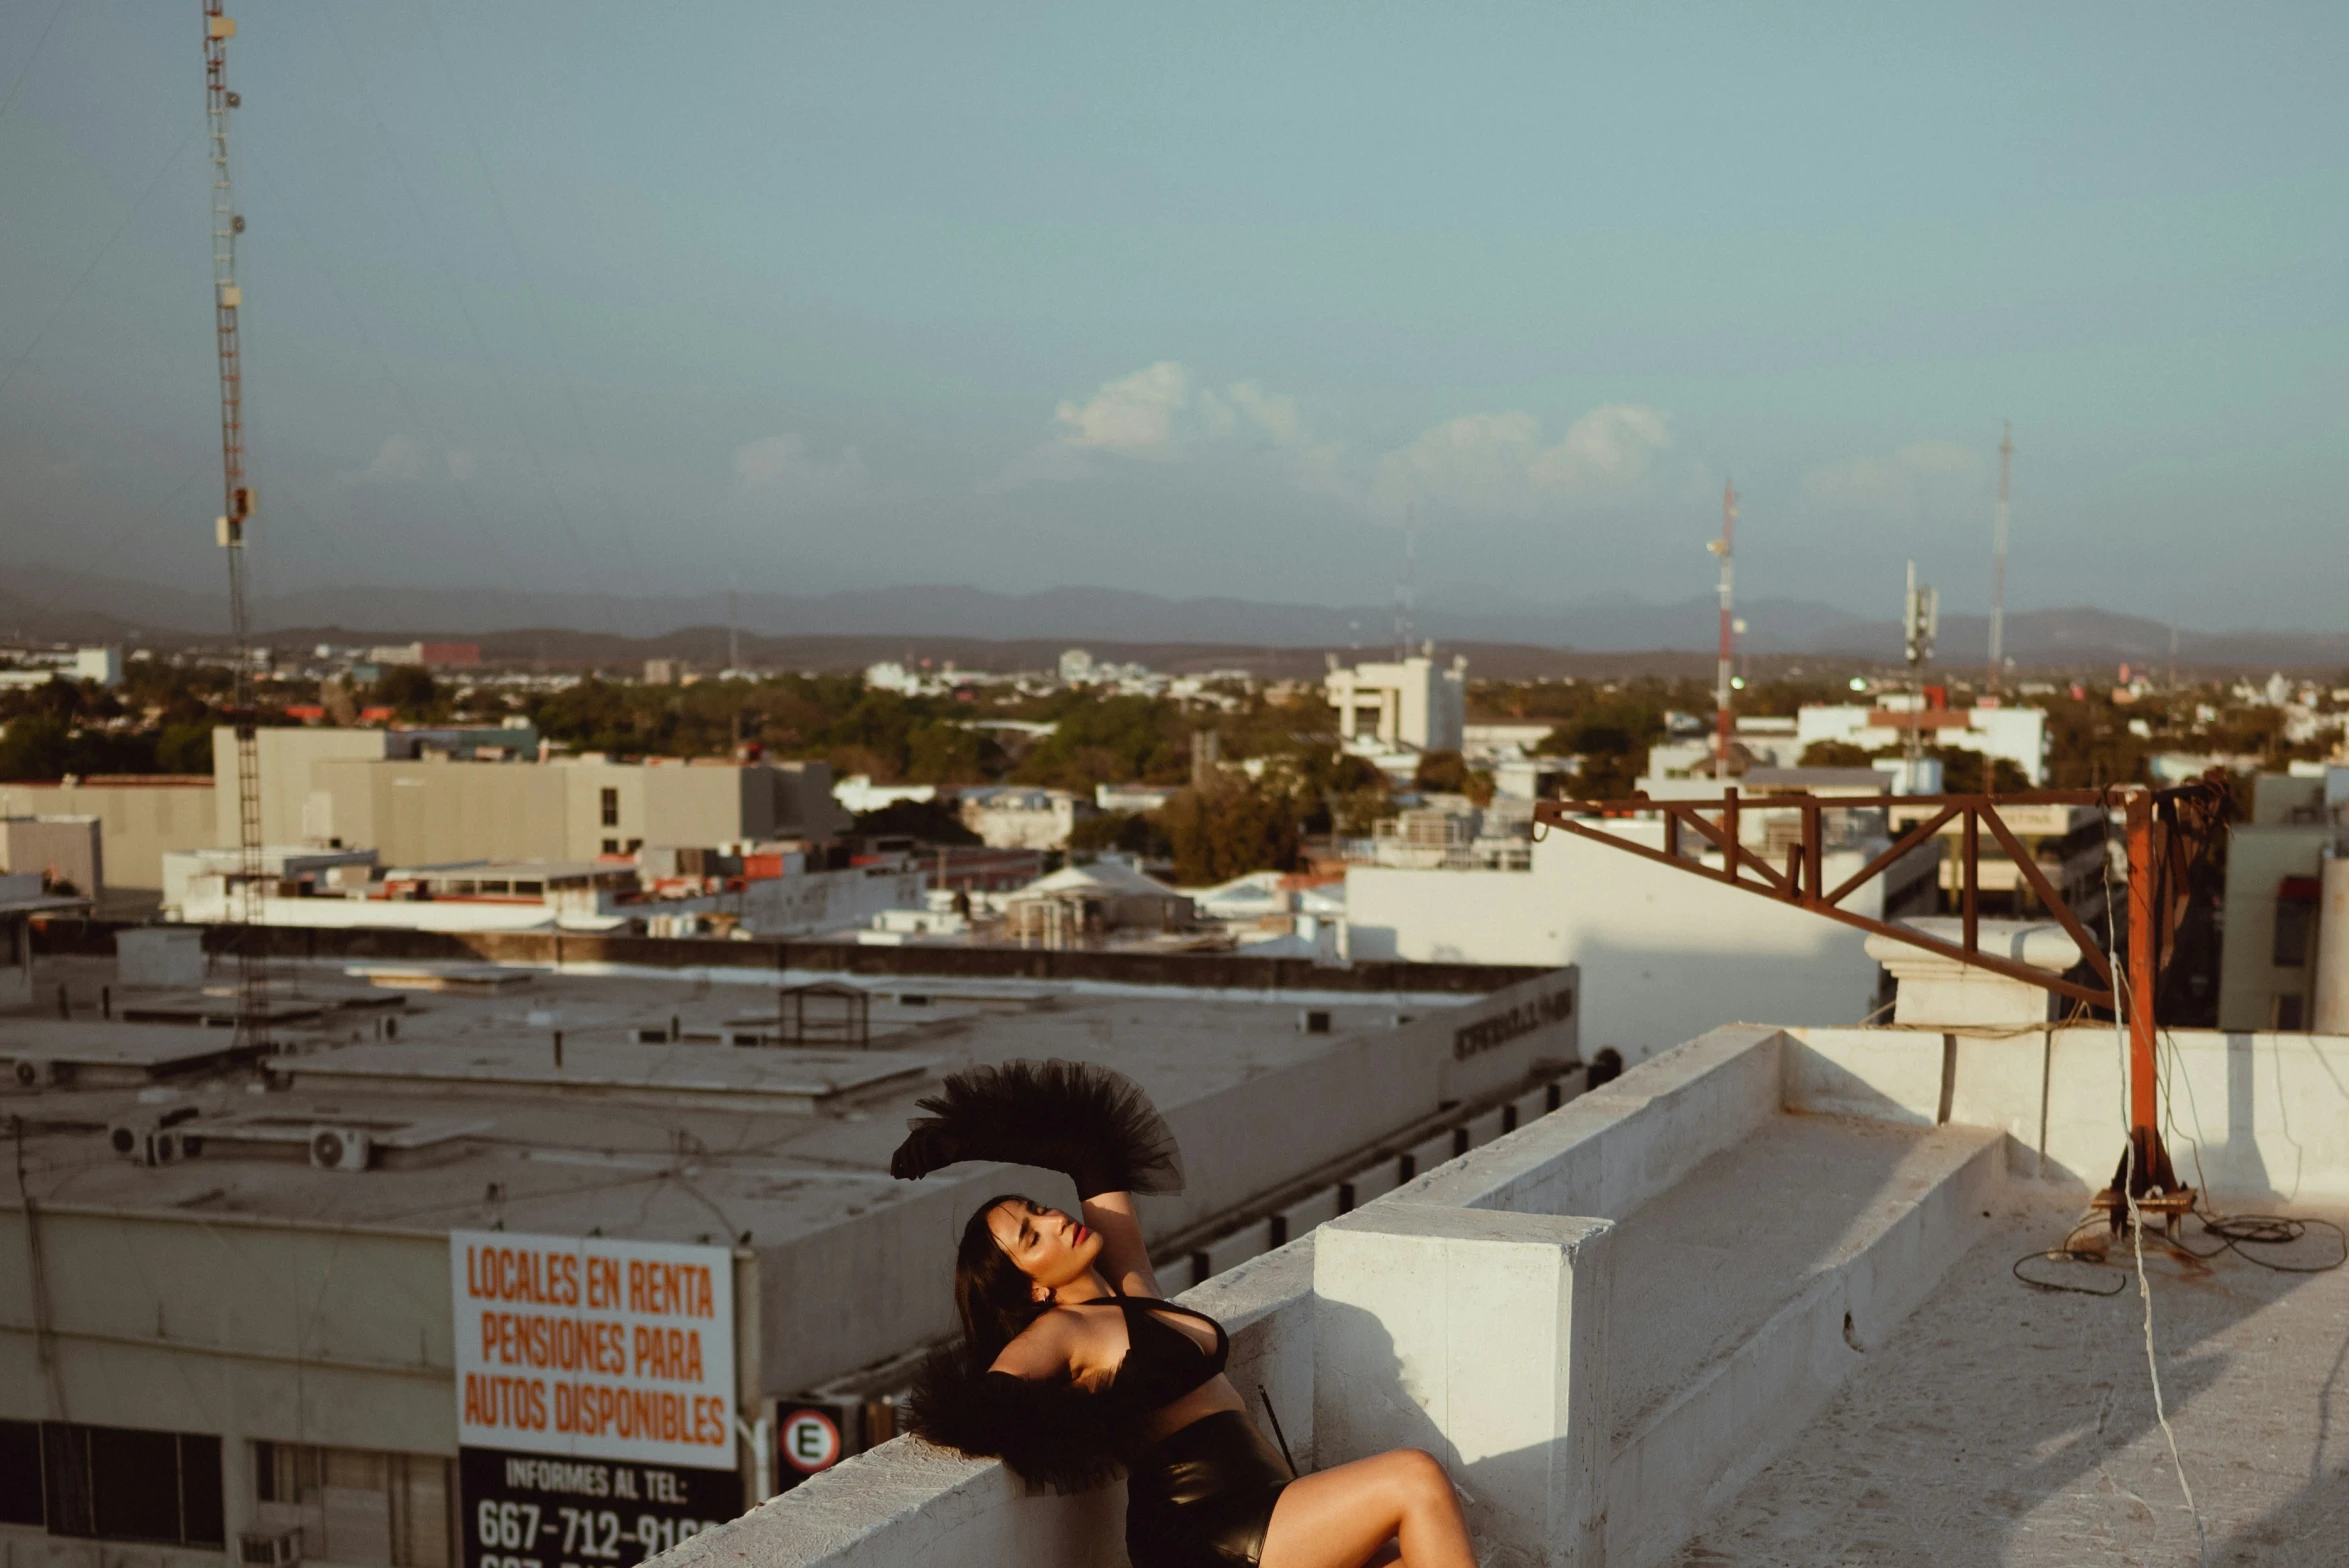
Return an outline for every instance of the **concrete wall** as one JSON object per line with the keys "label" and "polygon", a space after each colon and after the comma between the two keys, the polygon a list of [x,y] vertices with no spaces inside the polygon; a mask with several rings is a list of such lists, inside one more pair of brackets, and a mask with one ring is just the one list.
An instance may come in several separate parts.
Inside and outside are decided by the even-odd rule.
{"label": "concrete wall", "polygon": [[375,849],[386,868],[479,860],[572,859],[564,772],[535,765],[446,761],[323,761],[313,772],[331,805],[322,821],[314,813],[313,824],[347,845]]}
{"label": "concrete wall", "polygon": [[235,838],[220,839],[215,786],[210,780],[162,777],[150,779],[70,783],[0,783],[0,816],[91,815],[99,818],[107,884],[113,888],[159,893],[162,886],[162,857],[166,852],[214,847]]}
{"label": "concrete wall", "polygon": [[[371,729],[267,727],[255,731],[260,774],[262,842],[270,845],[299,844],[309,837],[304,813],[316,813],[310,797],[321,788],[313,769],[326,762],[384,757],[388,732]],[[235,730],[220,726],[213,731],[213,766],[216,818],[214,845],[233,845],[239,843],[239,783]],[[360,842],[344,834],[345,842]]]}
{"label": "concrete wall", "polygon": [[[1950,1122],[2002,1129],[2012,1141],[2009,1163],[2019,1174],[2096,1189],[2109,1184],[2124,1147],[2124,1047],[2109,1025],[1976,1035],[1900,1029],[1794,1030],[1784,1059],[1786,1104],[1791,1108],[1925,1124],[1936,1121],[1947,1073]],[[2264,1203],[2349,1203],[2349,1037],[2290,1033],[2184,1030],[2161,1035],[2168,1094],[2165,1134],[2179,1178],[2204,1188],[2216,1210],[2240,1212]]]}
{"label": "concrete wall", "polygon": [[221,1436],[228,1539],[250,1525],[255,1505],[251,1441],[268,1440],[452,1455],[456,1445],[447,1243],[440,1235],[366,1234],[255,1224],[231,1216],[150,1218],[43,1208],[38,1216],[56,1375],[46,1376],[38,1355],[25,1212],[0,1207],[0,1255],[13,1260],[0,1274],[0,1415],[23,1420],[56,1419]]}
{"label": "concrete wall", "polygon": [[[178,1560],[216,1564],[232,1560],[239,1531],[257,1527],[252,1442],[270,1441],[456,1457],[457,1425],[448,1241],[445,1233],[350,1229],[218,1214],[142,1214],[42,1206],[30,1221],[24,1208],[0,1206],[0,1255],[14,1261],[0,1272],[0,1418],[59,1420],[220,1436],[229,1554],[173,1553]],[[755,1393],[759,1376],[756,1266],[737,1253],[737,1316],[748,1342],[737,1358],[742,1397]],[[35,1224],[47,1293],[37,1312],[31,1269],[16,1265],[31,1256]],[[54,1376],[43,1366],[37,1325],[46,1321]],[[142,1561],[141,1555],[107,1543],[107,1563]]]}
{"label": "concrete wall", "polygon": [[[376,849],[385,865],[416,865],[492,859],[588,860],[641,843],[692,847],[828,831],[840,815],[829,803],[829,765],[794,765],[788,769],[724,762],[564,760],[546,764],[436,760],[345,760],[320,760],[310,771],[328,804],[308,819],[313,833]],[[618,821],[603,822],[603,794],[613,791]],[[271,842],[300,842],[301,822],[294,837]]]}
{"label": "concrete wall", "polygon": [[[1863,932],[1567,833],[1551,832],[1533,846],[1530,872],[1349,868],[1346,882],[1351,953],[1355,958],[1579,966],[1585,981],[1584,1045],[1592,1052],[1611,1046],[1634,1062],[1726,1023],[1759,1019],[1821,1025],[1860,1023],[1877,1007],[1883,971],[1863,950]],[[1895,869],[1894,894],[1933,876],[1933,851],[1924,849]],[[1888,880],[1879,878],[1846,901],[1855,914],[1880,916]],[[1849,852],[1826,856],[1826,877],[1831,886],[1865,862]],[[1660,847],[1661,824],[1625,823],[1622,836]]]}
{"label": "concrete wall", "polygon": [[40,874],[52,883],[67,882],[79,893],[96,898],[104,891],[104,858],[102,824],[95,815],[24,817],[0,816],[0,872]]}

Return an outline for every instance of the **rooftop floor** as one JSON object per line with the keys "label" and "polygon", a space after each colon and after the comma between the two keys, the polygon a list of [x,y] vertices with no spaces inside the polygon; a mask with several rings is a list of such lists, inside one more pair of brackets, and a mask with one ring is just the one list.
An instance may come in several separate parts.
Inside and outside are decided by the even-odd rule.
{"label": "rooftop floor", "polygon": [[[2135,1276],[2112,1298],[2045,1292],[2018,1283],[2009,1270],[2018,1256],[2059,1242],[2078,1211],[2017,1182],[2005,1189],[1993,1229],[1952,1268],[1940,1290],[1873,1352],[1791,1450],[1749,1484],[1676,1558],[1681,1568],[1751,1568],[1846,1563],[2068,1568],[2086,1562],[2190,1566],[2200,1561],[2195,1530],[2154,1411]],[[2147,1251],[2163,1396],[2209,1540],[2209,1564],[2307,1568],[2349,1561],[2349,1268],[2299,1276],[2259,1268],[2230,1252],[2199,1266]],[[2272,1251],[2278,1260],[2317,1264],[2339,1255],[2329,1233]],[[2216,1245],[2189,1222],[2187,1239],[2198,1251]],[[2343,1223],[2349,1211],[2299,1210]]]}
{"label": "rooftop floor", "polygon": [[[292,1052],[259,1065],[216,1061],[232,1043],[231,1030],[99,1019],[99,987],[110,984],[116,1013],[155,993],[121,987],[104,959],[45,958],[45,984],[67,983],[75,1018],[0,1017],[0,1063],[25,1055],[106,1063],[58,1086],[9,1094],[6,1107],[32,1124],[23,1154],[29,1192],[48,1206],[181,1212],[415,1230],[477,1225],[687,1241],[748,1237],[762,1244],[820,1229],[914,1194],[886,1172],[906,1119],[942,1074],[979,1062],[1040,1055],[1104,1062],[1133,1076],[1170,1108],[1321,1055],[1354,1030],[1383,1030],[1431,1006],[1377,997],[1314,1005],[1331,1015],[1329,1034],[1305,1033],[1294,1003],[1226,991],[1126,996],[1068,983],[932,980],[871,986],[870,1049],[742,1047],[718,1043],[776,1013],[773,987],[696,978],[511,971],[519,985],[390,990],[332,964],[273,964],[273,996],[310,1005],[313,1017],[276,1032]],[[461,1120],[464,1136],[420,1141],[364,1175],[311,1170],[297,1144],[263,1158],[224,1130],[258,1116],[277,1124],[349,1122],[378,1128]],[[109,1147],[110,1124],[170,1114],[194,1115],[209,1133],[205,1154],[151,1168]],[[215,1060],[172,1072],[191,1050]],[[681,1043],[649,1043],[673,1024]]]}

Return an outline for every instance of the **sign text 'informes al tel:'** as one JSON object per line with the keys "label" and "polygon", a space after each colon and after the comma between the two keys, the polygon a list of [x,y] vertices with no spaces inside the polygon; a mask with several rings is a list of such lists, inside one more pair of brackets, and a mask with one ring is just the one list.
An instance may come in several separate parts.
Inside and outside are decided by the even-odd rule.
{"label": "sign text 'informes al tel:'", "polygon": [[705,1468],[730,1468],[735,1454],[735,1325],[731,1252],[723,1247],[455,1230],[450,1235],[460,1445],[468,1447]]}

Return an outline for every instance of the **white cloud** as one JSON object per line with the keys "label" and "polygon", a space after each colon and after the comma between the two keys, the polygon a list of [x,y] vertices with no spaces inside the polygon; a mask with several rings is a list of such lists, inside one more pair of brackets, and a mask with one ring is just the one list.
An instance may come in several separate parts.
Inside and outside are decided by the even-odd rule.
{"label": "white cloud", "polygon": [[1805,478],[1808,498],[1823,505],[1873,510],[1904,519],[1914,517],[1926,495],[1954,484],[1970,483],[1985,464],[1976,452],[1949,442],[1935,440],[1906,444],[1886,458],[1860,457],[1816,469]]}
{"label": "white cloud", "polygon": [[1056,432],[1044,445],[1013,460],[988,489],[1075,478],[1089,471],[1090,452],[1162,462],[1237,442],[1288,450],[1300,447],[1307,437],[1296,398],[1267,391],[1253,379],[1218,387],[1199,385],[1187,365],[1164,359],[1132,373],[1103,382],[1089,401],[1062,401],[1055,409]]}
{"label": "white cloud", "polygon": [[439,448],[397,432],[385,438],[370,461],[362,468],[343,470],[336,477],[345,484],[386,484],[409,483],[441,478],[460,483],[470,480],[477,470],[477,457],[471,452],[450,448]]}
{"label": "white cloud", "polygon": [[1545,443],[1537,419],[1522,411],[1457,416],[1432,427],[1406,447],[1380,458],[1372,485],[1373,506],[1390,514],[1415,501],[1472,511],[1528,515],[1558,501],[1627,487],[1646,476],[1657,453],[1669,444],[1668,419],[1662,412],[1640,405],[1606,405],[1581,416],[1553,443]]}
{"label": "white cloud", "polygon": [[747,491],[785,493],[814,498],[839,499],[865,490],[869,476],[860,452],[854,447],[843,448],[829,463],[812,456],[805,438],[795,433],[781,433],[747,443],[735,452],[732,464],[741,486]]}
{"label": "white cloud", "polygon": [[1063,446],[1153,458],[1171,457],[1176,440],[1175,416],[1192,405],[1189,375],[1183,364],[1162,360],[1142,370],[1104,383],[1092,399],[1083,405],[1065,401],[1058,405],[1055,416],[1063,427],[1058,438]]}
{"label": "white cloud", "polygon": [[1303,433],[1297,402],[1293,397],[1266,393],[1255,381],[1233,383],[1228,389],[1231,401],[1279,445],[1288,446],[1302,440]]}
{"label": "white cloud", "polygon": [[424,444],[404,435],[395,434],[385,438],[372,460],[350,477],[362,483],[384,483],[411,482],[431,476],[435,468],[430,450]]}

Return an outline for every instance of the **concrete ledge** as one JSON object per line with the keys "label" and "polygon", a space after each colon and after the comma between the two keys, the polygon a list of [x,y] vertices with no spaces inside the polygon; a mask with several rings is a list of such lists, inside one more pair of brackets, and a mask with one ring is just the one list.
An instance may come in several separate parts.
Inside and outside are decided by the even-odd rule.
{"label": "concrete ledge", "polygon": [[1718,1152],[1733,1146],[1781,1109],[1781,1047],[1786,1035],[1779,1029],[1743,1025],[1720,1028],[1639,1065],[1608,1085],[1396,1189],[1379,1202],[1622,1218]]}
{"label": "concrete ledge", "polygon": [[1616,1445],[1607,1483],[1607,1561],[1615,1568],[1642,1568],[1662,1560],[1796,1439],[1872,1349],[1925,1298],[1986,1227],[1983,1211],[2004,1171],[2005,1138],[1995,1130],[1951,1127],[1936,1134],[1925,1159],[1906,1169],[1855,1218],[1844,1239],[1765,1325],[1728,1354],[1709,1363]]}

